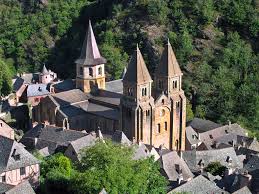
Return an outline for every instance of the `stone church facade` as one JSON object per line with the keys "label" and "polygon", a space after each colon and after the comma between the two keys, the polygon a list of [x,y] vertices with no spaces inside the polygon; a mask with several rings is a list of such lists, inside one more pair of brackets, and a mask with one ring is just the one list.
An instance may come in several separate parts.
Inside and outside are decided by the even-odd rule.
{"label": "stone church facade", "polygon": [[[167,148],[173,150],[185,150],[186,101],[186,98],[182,89],[182,73],[172,48],[169,41],[165,47],[154,75],[154,81],[151,77],[138,46],[132,56],[127,68],[121,79],[108,82],[105,81],[105,67],[106,59],[101,56],[94,35],[90,21],[87,34],[83,44],[80,57],[76,62],[76,89],[50,95],[36,107],[33,112],[33,120],[37,122],[48,123],[70,129],[91,131],[100,129],[103,133],[111,134],[117,130],[121,130],[127,135],[129,139],[135,142],[141,142],[158,147],[162,145]],[[52,110],[53,114],[45,109]]]}

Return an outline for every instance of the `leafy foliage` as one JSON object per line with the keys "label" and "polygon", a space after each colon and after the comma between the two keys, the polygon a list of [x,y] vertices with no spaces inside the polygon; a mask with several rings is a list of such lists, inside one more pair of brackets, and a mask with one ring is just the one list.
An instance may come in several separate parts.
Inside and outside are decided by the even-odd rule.
{"label": "leafy foliage", "polygon": [[226,167],[221,165],[220,162],[213,162],[209,164],[208,165],[205,169],[206,171],[211,173],[211,174],[215,176],[217,175],[221,175],[225,172],[226,168]]}
{"label": "leafy foliage", "polygon": [[134,149],[129,147],[126,147],[106,141],[106,143],[100,142],[94,146],[81,151],[82,159],[79,164],[72,166],[68,158],[60,154],[51,157],[43,161],[41,178],[42,182],[42,190],[46,193],[63,193],[67,192],[80,194],[81,193],[98,193],[104,188],[109,193],[165,193],[167,183],[165,178],[160,175],[159,166],[152,158],[140,160],[133,160],[132,157]]}

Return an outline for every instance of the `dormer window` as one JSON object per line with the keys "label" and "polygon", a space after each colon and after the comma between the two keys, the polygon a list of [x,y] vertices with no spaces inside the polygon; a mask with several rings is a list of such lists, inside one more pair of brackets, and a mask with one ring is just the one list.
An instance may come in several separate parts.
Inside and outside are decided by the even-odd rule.
{"label": "dormer window", "polygon": [[228,130],[225,130],[225,133],[228,134]]}
{"label": "dormer window", "polygon": [[20,154],[17,154],[13,156],[13,157],[15,161],[19,161],[20,159]]}
{"label": "dormer window", "polygon": [[1,181],[0,182],[5,183],[6,181],[6,176],[4,175],[5,176],[1,176]]}
{"label": "dormer window", "polygon": [[209,135],[210,139],[213,139],[213,136],[211,135]]}

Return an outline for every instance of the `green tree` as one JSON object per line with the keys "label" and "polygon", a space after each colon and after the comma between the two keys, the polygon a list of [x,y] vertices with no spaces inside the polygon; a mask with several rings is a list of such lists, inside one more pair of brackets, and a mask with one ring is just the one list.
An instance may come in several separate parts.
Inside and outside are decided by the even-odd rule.
{"label": "green tree", "polygon": [[226,168],[226,167],[220,164],[220,162],[213,162],[209,164],[208,165],[205,169],[206,171],[211,173],[212,175],[217,176],[215,175],[220,175],[220,176],[225,172]]}
{"label": "green tree", "polygon": [[12,74],[11,70],[8,66],[7,63],[0,58],[0,96],[4,96],[9,95],[12,90]]}
{"label": "green tree", "polygon": [[101,142],[90,148],[82,152],[82,158],[79,169],[72,179],[72,185],[74,185],[73,189],[75,193],[95,193],[100,192],[104,187],[108,193],[166,193],[166,179],[160,175],[158,164],[154,163],[153,158],[142,160],[132,160],[133,149],[131,148],[113,144],[109,141],[105,143]]}

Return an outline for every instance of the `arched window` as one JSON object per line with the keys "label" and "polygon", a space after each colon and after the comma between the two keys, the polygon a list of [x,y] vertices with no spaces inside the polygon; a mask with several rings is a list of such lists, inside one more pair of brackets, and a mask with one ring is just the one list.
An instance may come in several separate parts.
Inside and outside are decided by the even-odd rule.
{"label": "arched window", "polygon": [[80,67],[80,75],[83,75],[83,67]]}
{"label": "arched window", "polygon": [[102,75],[102,67],[99,67],[98,70],[98,75]]}
{"label": "arched window", "polygon": [[147,88],[142,88],[142,96],[146,96],[147,94]]}
{"label": "arched window", "polygon": [[173,81],[173,90],[175,87],[175,81]]}
{"label": "arched window", "polygon": [[175,81],[175,87],[173,88],[177,88],[177,81]]}
{"label": "arched window", "polygon": [[93,76],[93,69],[91,68],[89,68],[89,76]]}
{"label": "arched window", "polygon": [[157,125],[157,133],[160,133],[161,131],[161,127],[160,123],[158,124]]}

